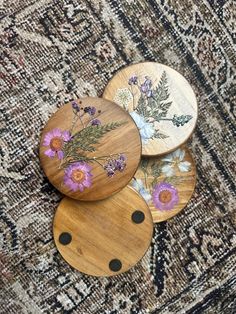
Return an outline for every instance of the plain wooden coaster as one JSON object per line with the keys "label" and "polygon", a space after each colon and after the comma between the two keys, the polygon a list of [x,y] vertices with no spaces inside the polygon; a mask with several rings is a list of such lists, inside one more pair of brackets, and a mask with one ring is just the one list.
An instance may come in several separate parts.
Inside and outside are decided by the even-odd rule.
{"label": "plain wooden coaster", "polygon": [[77,201],[70,198],[64,198],[59,205],[55,214],[53,225],[54,241],[60,253],[67,263],[78,270],[86,274],[96,276],[111,276],[125,272],[136,264],[143,256],[147,250],[151,241],[153,230],[153,223],[151,213],[145,201],[131,187],[126,187],[118,193],[105,200],[93,202],[87,202]]}
{"label": "plain wooden coaster", "polygon": [[176,215],[185,207],[191,198],[195,188],[196,182],[196,169],[194,160],[188,148],[183,145],[182,147],[167,155],[160,157],[142,158],[140,165],[130,185],[134,187],[145,199],[151,211],[153,219],[155,223],[167,220]]}
{"label": "plain wooden coaster", "polygon": [[196,98],[192,88],[184,77],[179,73],[173,69],[165,65],[153,62],[144,62],[129,66],[119,71],[110,81],[106,87],[103,96],[105,98],[114,101],[125,109],[130,112],[138,127],[142,138],[142,155],[149,156],[155,156],[169,153],[187,141],[191,135],[196,125],[198,108]]}
{"label": "plain wooden coaster", "polygon": [[127,185],[132,178],[138,166],[141,156],[141,144],[139,132],[133,120],[127,112],[113,102],[99,98],[88,97],[74,102],[68,103],[61,108],[52,116],[43,130],[40,145],[40,156],[41,164],[46,175],[52,184],[60,191],[71,198],[90,201],[103,199],[117,192]]}

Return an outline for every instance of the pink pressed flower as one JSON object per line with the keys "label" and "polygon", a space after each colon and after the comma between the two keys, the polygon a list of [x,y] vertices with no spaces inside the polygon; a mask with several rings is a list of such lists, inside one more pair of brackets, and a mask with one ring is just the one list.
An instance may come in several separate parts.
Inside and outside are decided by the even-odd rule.
{"label": "pink pressed flower", "polygon": [[176,204],[178,204],[179,200],[178,192],[176,188],[170,184],[165,182],[161,182],[155,186],[152,195],[152,199],[155,207],[160,210],[169,210],[173,209]]}
{"label": "pink pressed flower", "polygon": [[64,155],[62,150],[64,142],[68,142],[71,138],[70,132],[68,131],[63,131],[57,128],[54,129],[46,134],[44,138],[43,145],[49,147],[44,153],[47,156],[51,158],[53,158],[57,153],[58,158],[61,159],[62,159]]}
{"label": "pink pressed flower", "polygon": [[84,162],[75,162],[66,168],[64,178],[64,184],[68,187],[73,191],[75,192],[75,191],[79,190],[82,192],[86,187],[89,188],[92,184],[92,175],[90,172],[92,168],[86,163]]}

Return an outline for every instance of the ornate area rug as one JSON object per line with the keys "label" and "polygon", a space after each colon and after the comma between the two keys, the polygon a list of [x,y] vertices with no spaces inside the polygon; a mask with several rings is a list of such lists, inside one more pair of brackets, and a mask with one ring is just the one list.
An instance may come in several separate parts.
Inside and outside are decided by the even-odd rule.
{"label": "ornate area rug", "polygon": [[[236,306],[235,207],[235,137],[236,49],[236,8],[234,0],[185,0],[181,1],[169,0],[63,0],[23,0],[19,1],[1,0],[1,10],[1,119],[1,164],[0,255],[0,313],[77,313],[81,314],[165,313],[236,313]],[[49,183],[39,166],[38,151],[40,133],[45,123],[54,111],[65,102],[78,96],[101,95],[109,79],[120,69],[126,65],[144,60],[161,62],[174,68],[186,77],[196,93],[199,105],[199,121],[190,145],[197,164],[198,180],[194,196],[183,212],[171,220],[156,225],[151,247],[140,263],[127,273],[111,278],[95,278],[84,275],[70,268],[59,255],[52,238],[52,221],[55,210],[62,196]]]}

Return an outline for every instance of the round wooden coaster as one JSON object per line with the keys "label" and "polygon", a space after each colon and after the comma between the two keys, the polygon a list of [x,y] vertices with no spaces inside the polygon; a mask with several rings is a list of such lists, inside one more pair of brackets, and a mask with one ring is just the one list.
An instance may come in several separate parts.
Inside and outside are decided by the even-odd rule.
{"label": "round wooden coaster", "polygon": [[196,182],[196,169],[194,160],[188,148],[183,146],[175,151],[167,155],[160,157],[142,158],[140,165],[131,183],[132,186],[143,196],[150,208],[154,222],[159,222],[164,221],[178,214],[186,205],[190,199],[194,191]]}
{"label": "round wooden coaster", "polygon": [[94,202],[87,202],[77,201],[70,198],[64,198],[57,209],[54,219],[53,225],[54,241],[60,253],[67,263],[78,270],[86,274],[96,276],[111,276],[125,272],[137,263],[143,256],[147,250],[151,241],[153,230],[153,223],[150,211],[144,200],[131,187],[125,187],[123,190],[107,199]]}
{"label": "round wooden coaster", "polygon": [[48,122],[43,131],[40,146],[40,158],[42,166],[46,175],[52,184],[64,194],[75,199],[86,200],[96,200],[103,199],[122,189],[132,178],[139,164],[141,155],[141,142],[139,133],[135,123],[128,113],[119,106],[112,102],[99,98],[86,97],[65,105],[56,112]]}
{"label": "round wooden coaster", "polygon": [[196,97],[190,85],[180,73],[165,65],[153,62],[142,62],[144,63],[134,64],[123,69],[116,74],[107,85],[104,92],[103,97],[107,99],[112,100],[130,112],[139,129],[142,140],[142,155],[151,156],[155,156],[165,154],[174,150],[182,144],[186,142],[191,135],[196,124],[198,111]]}

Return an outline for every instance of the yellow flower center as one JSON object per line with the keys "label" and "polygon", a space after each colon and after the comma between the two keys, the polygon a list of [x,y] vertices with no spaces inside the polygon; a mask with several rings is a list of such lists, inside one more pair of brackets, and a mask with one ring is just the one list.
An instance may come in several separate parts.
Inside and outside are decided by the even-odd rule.
{"label": "yellow flower center", "polygon": [[83,182],[85,178],[85,173],[81,170],[75,169],[77,170],[73,170],[72,173],[71,177],[74,182],[79,183]]}
{"label": "yellow flower center", "polygon": [[164,190],[160,192],[159,197],[160,202],[165,203],[167,203],[171,201],[172,197],[172,196],[171,192],[167,190]]}
{"label": "yellow flower center", "polygon": [[50,142],[50,148],[54,151],[56,151],[61,150],[63,144],[63,140],[59,137],[54,137]]}

